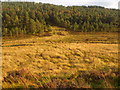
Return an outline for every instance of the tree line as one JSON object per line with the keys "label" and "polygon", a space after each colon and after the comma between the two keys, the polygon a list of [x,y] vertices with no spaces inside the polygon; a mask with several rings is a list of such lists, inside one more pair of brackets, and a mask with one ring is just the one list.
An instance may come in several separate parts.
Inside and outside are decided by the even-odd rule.
{"label": "tree line", "polygon": [[3,8],[2,17],[2,32],[3,36],[16,36],[28,34],[33,34],[46,32],[50,32],[52,31],[51,26],[57,26],[66,28],[68,30],[82,32],[114,32],[118,31],[119,22],[118,17],[118,10],[116,9],[109,9],[99,6],[67,6],[67,7],[60,5],[46,4],[30,2],[2,2],[2,10]]}

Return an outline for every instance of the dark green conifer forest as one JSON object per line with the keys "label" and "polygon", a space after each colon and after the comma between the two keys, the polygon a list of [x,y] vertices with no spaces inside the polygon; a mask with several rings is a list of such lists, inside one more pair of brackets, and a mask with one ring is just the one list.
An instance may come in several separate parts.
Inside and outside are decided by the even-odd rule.
{"label": "dark green conifer forest", "polygon": [[52,31],[51,26],[57,26],[65,28],[68,30],[80,32],[114,32],[118,31],[119,21],[118,20],[118,10],[116,9],[109,9],[99,6],[66,6],[68,7],[63,6],[59,6],[50,4],[46,4],[30,2],[3,2],[2,5],[3,12],[2,13],[2,28],[3,28],[2,32],[3,36],[16,36],[28,34],[32,35],[37,33],[50,32]]}

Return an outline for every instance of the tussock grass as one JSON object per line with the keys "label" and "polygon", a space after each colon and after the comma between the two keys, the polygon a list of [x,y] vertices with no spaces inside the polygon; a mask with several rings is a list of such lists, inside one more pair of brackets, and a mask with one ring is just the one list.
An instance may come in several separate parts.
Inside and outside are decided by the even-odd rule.
{"label": "tussock grass", "polygon": [[[59,35],[55,35],[47,37],[40,37],[34,36],[29,38],[14,40],[3,40],[3,87],[6,88],[36,88],[40,87],[43,88],[74,88],[110,88],[119,87],[118,81],[119,75],[117,69],[118,71],[118,50],[117,33],[82,33],[76,34],[72,33],[74,34]],[[90,43],[93,42],[95,43]]]}

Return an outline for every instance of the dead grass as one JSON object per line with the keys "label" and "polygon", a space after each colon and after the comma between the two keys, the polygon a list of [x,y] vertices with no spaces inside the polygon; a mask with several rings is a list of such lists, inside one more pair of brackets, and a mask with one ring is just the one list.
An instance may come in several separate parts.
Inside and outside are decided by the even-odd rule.
{"label": "dead grass", "polygon": [[[80,34],[59,35],[55,35],[47,37],[40,37],[34,36],[29,38],[12,40],[3,40],[3,87],[6,88],[14,88],[18,87],[25,88],[45,87],[50,88],[71,88],[69,87],[76,88],[107,88],[120,87],[117,83],[118,77],[119,76],[117,72],[118,68],[118,50],[117,33],[107,33],[109,34],[103,33],[78,33]],[[112,83],[115,82],[115,84]]]}

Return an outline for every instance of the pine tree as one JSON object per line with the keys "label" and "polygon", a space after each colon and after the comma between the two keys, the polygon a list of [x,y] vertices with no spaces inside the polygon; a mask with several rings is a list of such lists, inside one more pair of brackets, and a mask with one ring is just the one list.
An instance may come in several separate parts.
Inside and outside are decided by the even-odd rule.
{"label": "pine tree", "polygon": [[78,31],[79,26],[75,21],[75,24],[73,26],[74,31]]}

